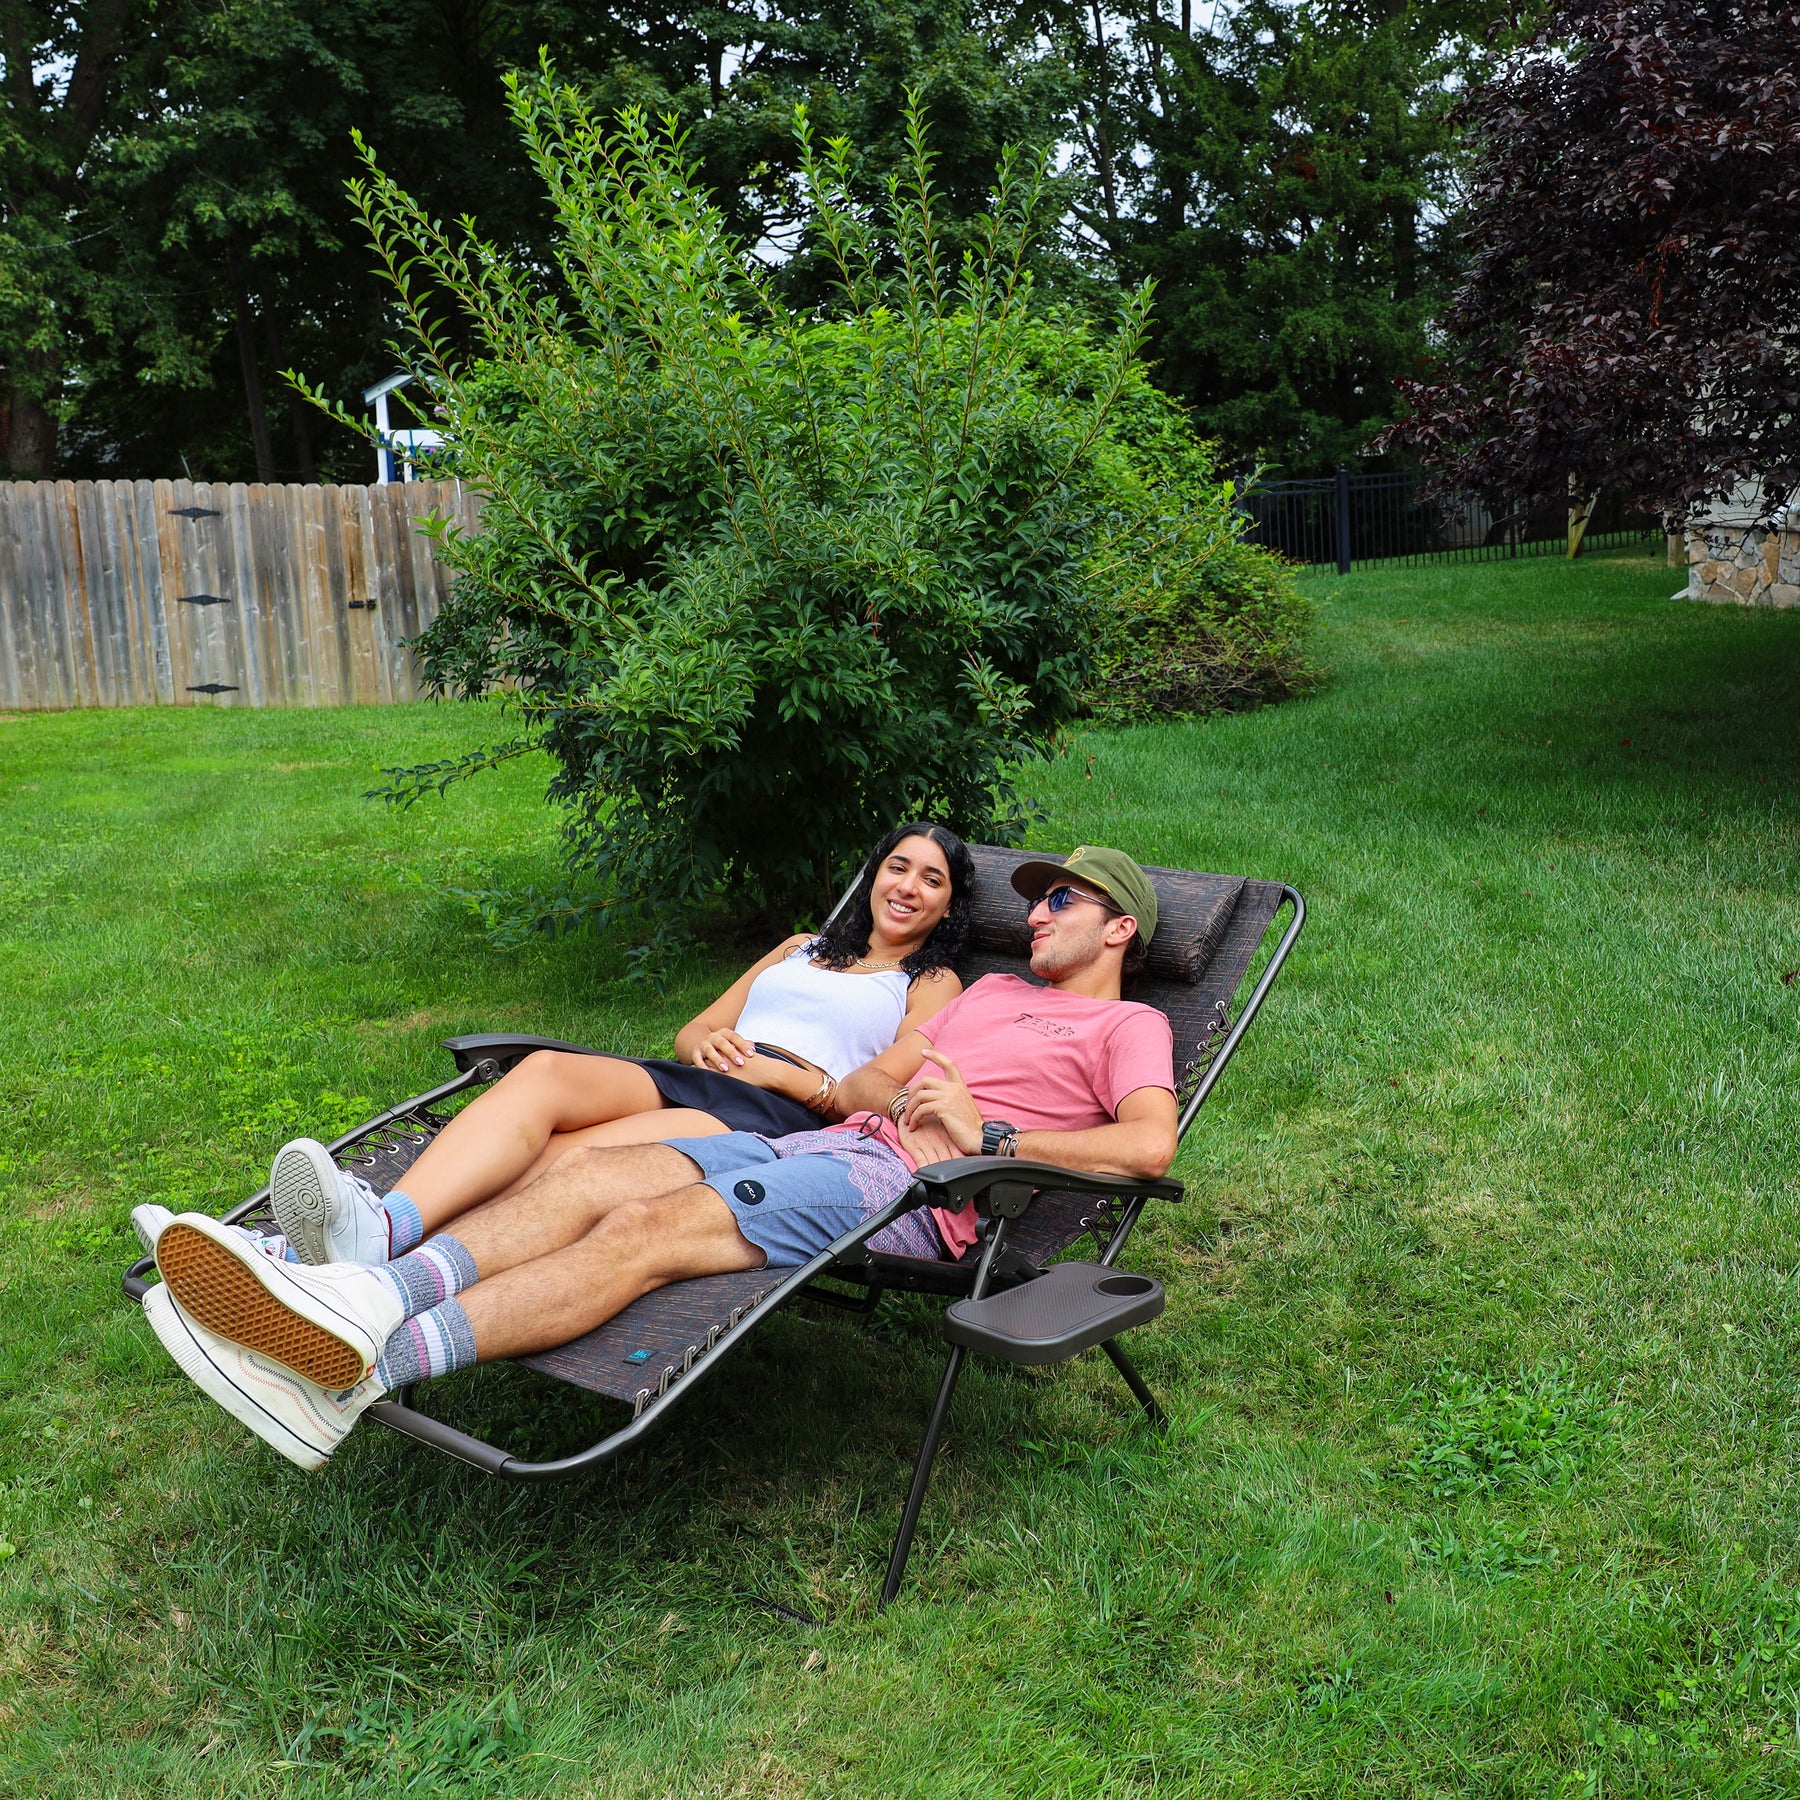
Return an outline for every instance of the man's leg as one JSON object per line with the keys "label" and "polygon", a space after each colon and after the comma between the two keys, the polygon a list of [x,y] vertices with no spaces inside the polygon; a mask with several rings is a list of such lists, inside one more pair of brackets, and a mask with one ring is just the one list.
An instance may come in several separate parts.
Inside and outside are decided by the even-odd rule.
{"label": "man's leg", "polygon": [[[655,1287],[691,1277],[759,1267],[765,1252],[745,1238],[716,1186],[690,1179],[704,1173],[711,1184],[728,1180],[735,1169],[763,1166],[774,1158],[766,1144],[749,1133],[651,1147],[658,1155],[616,1149],[575,1151],[525,1192],[465,1216],[460,1240],[441,1236],[421,1250],[450,1249],[465,1272],[435,1304],[423,1280],[403,1322],[387,1340],[375,1376],[390,1390],[485,1361],[551,1348],[585,1334]],[[664,1169],[690,1178],[666,1192],[659,1187]],[[614,1171],[635,1175],[640,1191],[628,1198],[623,1178],[606,1179]],[[404,1259],[382,1273],[405,1275]]]}
{"label": "man's leg", "polygon": [[[151,1291],[145,1311],[157,1335],[187,1374],[230,1415],[304,1469],[322,1468],[370,1403],[409,1384],[484,1360],[546,1348],[580,1335],[657,1286],[692,1275],[757,1267],[764,1253],[739,1235],[730,1210],[711,1188],[691,1181],[700,1166],[677,1150],[660,1146],[613,1152],[584,1152],[514,1205],[492,1208],[470,1229],[485,1267],[498,1273],[475,1287],[475,1254],[446,1234],[383,1269],[283,1267],[284,1277],[231,1295],[218,1280],[196,1289],[197,1272],[221,1256],[241,1269],[236,1238],[197,1214],[175,1220],[159,1238],[159,1251],[176,1234],[162,1287]],[[324,1321],[339,1332],[321,1339],[325,1350],[343,1356],[343,1325],[359,1317],[377,1352],[373,1373],[358,1379],[297,1371],[293,1344]],[[437,1273],[459,1271],[469,1285],[467,1311],[453,1293],[424,1294]],[[217,1329],[208,1328],[188,1311],[189,1301],[215,1306],[228,1300]],[[763,1160],[772,1154],[760,1140],[746,1137],[741,1154]],[[730,1160],[714,1137],[706,1139],[711,1164]]]}
{"label": "man's leg", "polygon": [[730,1208],[710,1186],[696,1183],[669,1193],[617,1204],[580,1239],[536,1260],[517,1263],[465,1292],[460,1300],[472,1329],[479,1361],[491,1361],[555,1347],[591,1331],[648,1292],[674,1281],[759,1268],[765,1254],[742,1235]]}
{"label": "man's leg", "polygon": [[[746,1133],[663,1146],[705,1180],[610,1206],[582,1236],[530,1261],[518,1254],[530,1232],[543,1242],[546,1228],[518,1211],[526,1195],[466,1217],[462,1234],[481,1266],[482,1280],[459,1297],[474,1342],[470,1360],[490,1361],[554,1347],[592,1330],[643,1295],[670,1282],[764,1266],[797,1267],[881,1206],[905,1193],[913,1181],[911,1168],[880,1143],[820,1131],[770,1143]],[[573,1154],[530,1192],[543,1194],[543,1209],[566,1231],[570,1214],[560,1209],[553,1177],[588,1156],[610,1160],[629,1154],[617,1150]],[[495,1223],[495,1239],[475,1242],[483,1221]]]}
{"label": "man's leg", "polygon": [[[465,1239],[441,1233],[413,1252],[375,1268],[334,1265],[317,1268],[276,1262],[251,1250],[237,1234],[198,1214],[181,1215],[163,1230],[157,1244],[158,1268],[185,1312],[206,1328],[329,1388],[345,1389],[371,1368],[400,1324],[449,1301],[478,1279],[548,1255],[581,1239],[616,1207],[692,1185],[700,1168],[680,1151],[664,1144],[576,1152],[525,1192],[468,1219]],[[759,1140],[747,1140],[758,1153],[767,1154]]]}
{"label": "man's leg", "polygon": [[[773,1144],[747,1133],[683,1140],[681,1144],[578,1154],[529,1191],[468,1221],[470,1244],[440,1236],[468,1266],[467,1289],[385,1327],[375,1374],[338,1393],[313,1378],[296,1381],[286,1367],[229,1335],[191,1331],[187,1313],[168,1307],[157,1331],[197,1384],[248,1427],[302,1466],[321,1467],[367,1406],[385,1393],[474,1362],[533,1353],[581,1336],[658,1286],[690,1278],[774,1265],[796,1267],[910,1184],[911,1170],[882,1146],[808,1133]],[[399,1269],[408,1257],[382,1271],[348,1267],[313,1270],[273,1264],[263,1286],[270,1295],[289,1287],[288,1323],[320,1315],[320,1298],[349,1308],[359,1287],[376,1281],[391,1316],[399,1310],[381,1277]],[[211,1222],[189,1214],[163,1234],[179,1229],[218,1231]],[[823,1154],[799,1152],[819,1138]]]}
{"label": "man's leg", "polygon": [[700,1172],[691,1157],[668,1144],[658,1143],[572,1149],[525,1189],[472,1209],[458,1220],[455,1235],[471,1255],[483,1281],[579,1242],[617,1208],[690,1188]]}

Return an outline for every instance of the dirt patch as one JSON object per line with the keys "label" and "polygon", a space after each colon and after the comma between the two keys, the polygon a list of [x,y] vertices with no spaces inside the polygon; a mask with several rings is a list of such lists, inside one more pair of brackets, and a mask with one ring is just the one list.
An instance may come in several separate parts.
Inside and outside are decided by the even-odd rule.
{"label": "dirt patch", "polygon": [[[443,1030],[466,1018],[466,1012],[444,1008],[421,1008],[405,1015],[359,1021],[355,1028],[363,1036],[382,1036]],[[469,1028],[484,1030],[529,1029],[534,1022],[522,1006],[496,1006],[484,1014],[481,1025]]]}

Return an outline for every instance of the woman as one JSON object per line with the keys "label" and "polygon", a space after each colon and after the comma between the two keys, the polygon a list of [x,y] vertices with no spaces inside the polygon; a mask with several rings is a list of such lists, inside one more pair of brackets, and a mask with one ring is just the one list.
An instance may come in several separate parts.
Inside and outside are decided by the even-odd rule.
{"label": "woman", "polygon": [[377,1262],[403,1252],[476,1204],[516,1192],[571,1149],[745,1131],[778,1137],[835,1121],[835,1085],[962,992],[951,966],[967,939],[972,913],[972,864],[962,840],[942,826],[917,822],[893,830],[869,857],[848,902],[820,933],[790,936],[677,1033],[674,1060],[534,1051],[446,1126],[407,1172],[404,1188],[383,1197],[337,1167],[319,1143],[298,1138],[277,1153],[271,1180],[271,1208],[299,1260]]}

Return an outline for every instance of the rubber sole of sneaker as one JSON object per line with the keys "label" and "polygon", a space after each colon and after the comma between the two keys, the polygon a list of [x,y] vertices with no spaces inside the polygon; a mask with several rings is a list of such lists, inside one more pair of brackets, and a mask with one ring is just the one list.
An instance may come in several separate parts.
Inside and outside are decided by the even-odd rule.
{"label": "rubber sole of sneaker", "polygon": [[195,1229],[177,1220],[163,1231],[156,1247],[159,1269],[176,1300],[200,1325],[240,1346],[269,1357],[325,1389],[339,1392],[359,1382],[368,1371],[360,1353],[351,1345],[281,1304],[239,1259]]}
{"label": "rubber sole of sneaker", "polygon": [[328,1175],[334,1187],[336,1167],[320,1146],[317,1153],[325,1158],[326,1168],[317,1167],[313,1153],[298,1144],[284,1146],[277,1156],[271,1173],[270,1206],[276,1221],[303,1263],[316,1266],[331,1260],[325,1236],[332,1188],[325,1186]]}

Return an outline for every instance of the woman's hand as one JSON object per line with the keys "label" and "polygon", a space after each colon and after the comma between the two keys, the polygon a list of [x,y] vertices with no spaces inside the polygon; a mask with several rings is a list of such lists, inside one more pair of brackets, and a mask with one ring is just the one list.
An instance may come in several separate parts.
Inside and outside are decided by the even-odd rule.
{"label": "woman's hand", "polygon": [[719,1028],[706,1033],[692,1048],[689,1059],[695,1067],[727,1074],[739,1074],[747,1062],[757,1054],[754,1043],[731,1028]]}
{"label": "woman's hand", "polygon": [[823,1072],[758,1053],[755,1043],[730,1028],[718,1028],[706,1034],[694,1046],[690,1059],[695,1066],[734,1077],[756,1087],[807,1103],[817,1092]]}

